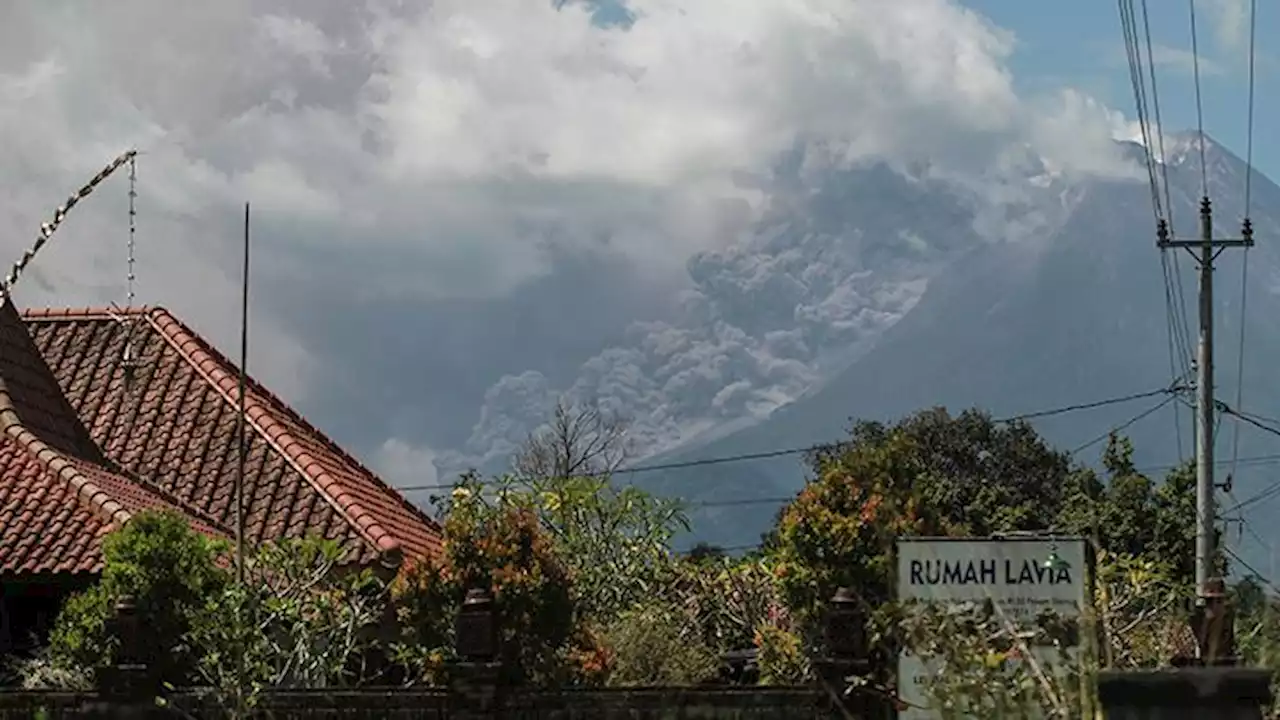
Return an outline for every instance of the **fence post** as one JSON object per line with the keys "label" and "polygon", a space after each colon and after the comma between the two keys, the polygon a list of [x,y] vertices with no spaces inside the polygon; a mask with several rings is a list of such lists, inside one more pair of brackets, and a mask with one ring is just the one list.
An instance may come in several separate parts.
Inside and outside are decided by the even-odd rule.
{"label": "fence post", "polygon": [[99,699],[98,705],[89,712],[91,716],[103,718],[125,719],[156,717],[158,709],[155,704],[155,689],[151,681],[147,664],[143,633],[137,614],[137,607],[133,597],[126,595],[119,598],[115,605],[115,616],[109,626],[119,641],[114,664],[100,668],[96,675]]}
{"label": "fence post", "polygon": [[890,707],[872,693],[862,692],[845,695],[849,677],[854,674],[865,674],[871,670],[870,653],[867,641],[867,616],[862,598],[849,587],[840,587],[829,600],[824,626],[826,656],[816,663],[819,682],[831,693],[835,702],[842,703],[845,710],[859,718],[889,718]]}
{"label": "fence post", "polygon": [[499,715],[502,698],[499,692],[501,670],[498,622],[490,592],[481,588],[471,588],[467,593],[457,616],[455,631],[455,648],[457,660],[450,674],[450,717],[462,720],[491,720]]}

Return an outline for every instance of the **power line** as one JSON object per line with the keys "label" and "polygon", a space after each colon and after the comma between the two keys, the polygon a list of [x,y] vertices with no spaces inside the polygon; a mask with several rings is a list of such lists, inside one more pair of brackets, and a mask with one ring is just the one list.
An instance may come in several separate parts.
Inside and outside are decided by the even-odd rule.
{"label": "power line", "polygon": [[1277,482],[1262,491],[1239,502],[1223,511],[1224,515],[1230,513],[1238,513],[1246,508],[1266,501],[1280,494],[1280,482]]}
{"label": "power line", "polygon": [[1274,593],[1280,594],[1280,588],[1277,588],[1267,576],[1261,573],[1241,558],[1239,554],[1234,551],[1224,543],[1222,546],[1223,551],[1246,570],[1265,585]]}
{"label": "power line", "polygon": [[1274,435],[1280,436],[1280,428],[1275,427],[1266,423],[1275,421],[1265,418],[1247,413],[1243,413],[1219,401],[1217,405],[1220,412],[1231,415],[1236,418],[1257,428]]}
{"label": "power line", "polygon": [[1070,451],[1070,455],[1074,456],[1138,422],[1156,412],[1175,400],[1177,396],[1171,395],[1160,402],[1118,425],[1111,428],[1105,433]]}
{"label": "power line", "polygon": [[[1151,30],[1146,0],[1142,0],[1142,12],[1147,58],[1147,63],[1151,92],[1151,108],[1154,114],[1155,126],[1155,134],[1160,157],[1160,161],[1158,165],[1163,183],[1163,190],[1165,201],[1165,215],[1172,229],[1174,225],[1173,207],[1168,176],[1168,164],[1164,146],[1163,127]],[[1185,323],[1185,304],[1183,308]],[[1175,268],[1177,259],[1175,255]]]}
{"label": "power line", "polygon": [[[1251,213],[1252,166],[1255,93],[1256,0],[1252,0],[1250,10],[1249,71],[1246,146],[1246,170],[1244,186],[1245,208],[1242,232],[1246,239],[1251,239],[1252,234]],[[1243,407],[1244,366],[1247,313],[1249,254],[1250,246],[1246,245],[1242,256],[1239,337],[1237,364],[1237,389],[1235,401],[1237,409]],[[1231,477],[1235,476],[1236,462],[1239,451],[1240,423],[1238,418],[1233,424]]]}
{"label": "power line", "polygon": [[1202,185],[1202,197],[1208,197],[1207,171],[1201,83],[1195,0],[1188,0],[1190,20],[1193,67],[1193,71],[1199,145],[1200,165]]}
{"label": "power line", "polygon": [[[1280,453],[1240,457],[1237,461],[1237,465],[1251,467],[1280,464]],[[440,483],[398,486],[393,489],[401,492],[418,492],[434,490],[450,490],[457,487],[457,482],[452,483]],[[1177,469],[1185,465],[1185,459],[1178,462],[1136,467],[1135,472],[1146,473],[1166,471]],[[1229,465],[1231,460],[1219,460],[1214,463],[1221,466]],[[774,498],[763,498],[758,502],[766,502]],[[740,458],[745,461],[751,460],[749,458]],[[756,502],[754,499],[747,502]]]}
{"label": "power line", "polygon": [[[1263,502],[1280,494],[1280,482],[1276,482],[1245,500],[1236,502],[1232,507],[1227,509],[1224,513],[1238,512],[1247,507]],[[1223,413],[1230,414],[1245,422],[1269,433],[1280,436],[1280,430],[1263,422],[1267,419],[1236,412],[1228,406],[1220,405]]]}
{"label": "power line", "polygon": [[[798,447],[784,448],[775,450],[638,466],[594,473],[583,473],[581,477],[601,477],[673,470],[730,463],[763,460],[835,449],[849,445],[848,441],[837,441]],[[1157,406],[1117,427],[1108,430],[1108,434],[1116,432],[1145,417],[1169,402],[1184,388],[1176,384],[1167,387],[1089,402],[1068,405],[1041,411],[1036,411],[992,420],[993,423],[1004,424],[1042,418],[1136,401],[1161,395],[1170,396]],[[453,483],[436,483],[434,484],[402,486],[396,489],[402,492],[451,489],[457,486]]]}
{"label": "power line", "polygon": [[[1133,0],[1118,0],[1118,5],[1137,117],[1144,146],[1144,156],[1158,237],[1175,236],[1167,159],[1165,150],[1156,69],[1147,2],[1141,0],[1143,39],[1139,38],[1138,23]],[[1189,376],[1191,351],[1189,327],[1179,259],[1175,252],[1170,263],[1168,248],[1160,245],[1160,256],[1164,289],[1170,372],[1171,377]],[[1179,458],[1184,457],[1180,415],[1175,412],[1173,419]],[[1148,75],[1151,89],[1150,109],[1154,112],[1154,129],[1149,115],[1146,83]],[[1145,72],[1142,40],[1145,39]],[[1161,185],[1163,185],[1164,207],[1161,202]],[[1154,156],[1158,147],[1159,161]]]}
{"label": "power line", "polygon": [[1176,381],[1170,386],[1153,390],[1091,402],[1065,406],[1043,411],[1032,412],[993,421],[999,423],[1006,423],[1034,419],[1129,402],[1161,395],[1171,395],[1183,389]]}
{"label": "power line", "polygon": [[[1224,403],[1220,402],[1215,403],[1222,414],[1231,415],[1237,419],[1237,427],[1240,421],[1246,423],[1271,434],[1280,436],[1280,429],[1267,424],[1268,419],[1241,412]],[[1223,514],[1237,512],[1249,506],[1266,500],[1280,493],[1280,483],[1276,483],[1271,486],[1243,501],[1236,501],[1232,498],[1235,503],[1232,507],[1227,509]]]}
{"label": "power line", "polygon": [[1255,96],[1256,25],[1257,7],[1257,0],[1251,0],[1250,8],[1249,35],[1248,101],[1247,116],[1246,159],[1247,170],[1245,180],[1245,218],[1249,217],[1251,212],[1252,167]]}

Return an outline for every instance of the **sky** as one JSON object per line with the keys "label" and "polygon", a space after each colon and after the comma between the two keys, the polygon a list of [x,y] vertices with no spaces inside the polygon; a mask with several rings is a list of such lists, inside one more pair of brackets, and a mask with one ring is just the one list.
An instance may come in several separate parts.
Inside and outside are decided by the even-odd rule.
{"label": "sky", "polygon": [[[1117,3],[1104,0],[1071,3],[1071,11],[1045,12],[1046,4],[1012,0],[972,0],[965,4],[1015,33],[1018,41],[1008,63],[1021,87],[1029,89],[1067,85],[1075,87],[1133,118],[1134,99],[1126,64]],[[1201,57],[1200,72],[1204,131],[1244,158],[1247,152],[1250,0],[1196,0],[1196,38]],[[1163,120],[1171,130],[1197,129],[1190,3],[1183,0],[1146,2],[1149,13]],[[1254,166],[1273,178],[1280,169],[1280,146],[1269,129],[1280,108],[1276,101],[1280,52],[1272,40],[1280,30],[1280,12],[1265,2],[1257,3],[1254,76]]]}
{"label": "sky", "polygon": [[[437,452],[463,445],[479,426],[519,434],[497,407],[571,385],[604,356],[611,381],[635,372],[617,358],[661,354],[681,381],[715,380],[759,353],[733,332],[697,343],[659,323],[687,309],[684,294],[707,254],[728,252],[783,194],[777,167],[798,146],[827,170],[866,162],[929,163],[956,177],[985,177],[1029,149],[1065,173],[1121,173],[1111,139],[1131,134],[1132,103],[1115,3],[990,0],[586,0],[112,0],[10,0],[0,5],[0,212],[0,251],[16,259],[57,204],[119,152],[136,146],[138,159],[137,298],[164,305],[234,357],[238,319],[239,227],[243,203],[252,202],[254,221],[250,371],[396,483],[430,481]],[[125,300],[127,182],[120,174],[77,208],[16,289],[22,305],[101,305]],[[1198,0],[1206,131],[1244,155],[1246,0]],[[1187,18],[1162,1],[1154,26],[1166,123],[1173,128],[1195,127]],[[1280,172],[1280,151],[1264,130],[1274,116],[1275,60],[1265,47],[1258,62],[1256,160],[1264,171]],[[1259,18],[1258,38],[1275,37],[1279,16]]]}

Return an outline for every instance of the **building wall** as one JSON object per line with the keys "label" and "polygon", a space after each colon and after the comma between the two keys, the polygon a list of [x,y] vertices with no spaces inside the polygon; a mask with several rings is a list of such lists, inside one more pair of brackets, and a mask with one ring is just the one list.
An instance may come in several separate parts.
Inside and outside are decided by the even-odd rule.
{"label": "building wall", "polygon": [[85,582],[70,582],[57,579],[23,579],[0,581],[0,655],[24,654],[45,643],[59,611],[68,596],[89,585]]}

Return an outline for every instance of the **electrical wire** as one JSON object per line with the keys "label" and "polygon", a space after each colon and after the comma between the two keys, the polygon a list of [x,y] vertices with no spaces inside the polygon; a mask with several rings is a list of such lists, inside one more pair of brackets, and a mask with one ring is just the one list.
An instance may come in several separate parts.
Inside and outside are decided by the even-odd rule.
{"label": "electrical wire", "polygon": [[1249,497],[1222,511],[1224,515],[1231,513],[1238,513],[1249,507],[1253,506],[1271,499],[1280,494],[1280,481],[1272,484],[1265,489],[1254,495]]}
{"label": "electrical wire", "polygon": [[1176,396],[1171,395],[1158,403],[1118,425],[1114,426],[1104,433],[1070,451],[1069,455],[1074,456],[1099,443],[1106,440],[1113,435],[1127,428],[1158,411],[1167,405],[1175,401]]}
{"label": "electrical wire", "polygon": [[[776,458],[839,448],[848,445],[846,440],[805,446],[742,454],[637,466],[595,473],[582,473],[581,477],[603,477],[663,471]],[[1068,405],[1046,410],[1026,413],[992,420],[998,424],[1007,424],[1131,402],[1160,395],[1168,395],[1173,399],[1183,388],[1177,384],[1167,387],[1094,401]],[[402,486],[396,489],[402,492],[449,489],[457,486],[453,483],[445,484],[434,484]],[[1122,428],[1114,428],[1108,432],[1115,432]],[[1147,412],[1154,412],[1158,407]],[[1131,419],[1126,425],[1135,421]]]}
{"label": "electrical wire", "polygon": [[1280,589],[1265,575],[1261,573],[1248,563],[1227,545],[1221,545],[1222,550],[1260,582],[1267,586],[1274,594],[1280,594]]}
{"label": "electrical wire", "polygon": [[[1133,0],[1117,0],[1136,112],[1144,149],[1144,157],[1152,199],[1152,208],[1158,234],[1166,233],[1171,237],[1176,236],[1172,215],[1173,211],[1156,72],[1147,1],[1142,0],[1142,37],[1139,36],[1138,21]],[[1178,255],[1174,253],[1171,261],[1168,247],[1161,245],[1159,249],[1164,286],[1170,372],[1171,377],[1189,376],[1191,352],[1189,323]],[[1178,456],[1184,457],[1181,422],[1178,412],[1173,417]],[[1149,76],[1151,99],[1148,104],[1146,83]],[[1149,110],[1154,114],[1154,128]],[[1143,49],[1145,39],[1145,72]],[[1159,160],[1154,156],[1158,147]],[[1163,184],[1163,207],[1161,197]]]}
{"label": "electrical wire", "polygon": [[[1165,148],[1163,124],[1157,79],[1156,66],[1147,2],[1142,0],[1141,8],[1146,50],[1146,66],[1148,70],[1151,93],[1150,108],[1154,117],[1154,134],[1160,158],[1155,164],[1158,168],[1163,187],[1164,213],[1171,236],[1177,236],[1169,177],[1169,165]],[[1178,254],[1173,253],[1168,277],[1166,281],[1166,289],[1171,288],[1172,300],[1167,306],[1167,312],[1173,325],[1173,330],[1181,336],[1178,345],[1182,375],[1189,375],[1191,351],[1189,322]],[[1160,248],[1162,259],[1170,255],[1167,248]],[[1179,435],[1178,441],[1181,445],[1180,431],[1175,413],[1175,428]],[[1175,370],[1172,375],[1177,375],[1179,371]],[[1179,314],[1181,322],[1176,321]]]}
{"label": "electrical wire", "polygon": [[[1246,148],[1246,168],[1244,186],[1244,201],[1245,209],[1242,232],[1248,240],[1252,237],[1251,215],[1253,138],[1254,124],[1255,90],[1256,12],[1256,0],[1251,0],[1250,12],[1249,67]],[[1244,372],[1248,287],[1248,277],[1250,246],[1246,245],[1242,254],[1239,340],[1237,360],[1237,389],[1235,401],[1236,408],[1242,410],[1243,404]],[[1238,418],[1233,424],[1231,477],[1235,476],[1237,458],[1239,453],[1240,423]]]}
{"label": "electrical wire", "polygon": [[1251,0],[1250,7],[1249,34],[1248,83],[1247,130],[1246,145],[1246,160],[1247,170],[1245,180],[1245,217],[1249,217],[1251,212],[1252,184],[1252,166],[1254,130],[1255,86],[1257,0]]}
{"label": "electrical wire", "polygon": [[[1278,421],[1249,413],[1241,412],[1223,403],[1219,402],[1217,406],[1222,413],[1234,416],[1238,421],[1243,422],[1273,435],[1280,436],[1280,427],[1276,427]],[[1231,507],[1222,512],[1225,514],[1238,512],[1248,507],[1270,499],[1280,494],[1280,482],[1277,482],[1243,501],[1237,502]]]}
{"label": "electrical wire", "polygon": [[1154,129],[1159,155],[1158,165],[1163,182],[1163,191],[1165,202],[1165,216],[1171,228],[1174,227],[1173,207],[1168,176],[1168,163],[1165,151],[1163,126],[1158,89],[1154,51],[1147,4],[1147,0],[1142,0],[1141,6],[1147,58],[1147,66],[1151,91],[1151,107],[1155,123]]}
{"label": "electrical wire", "polygon": [[1197,119],[1202,190],[1202,196],[1207,198],[1209,194],[1207,178],[1207,169],[1201,83],[1200,62],[1198,47],[1198,38],[1196,16],[1196,5],[1195,0],[1188,0],[1190,19],[1195,100]]}

